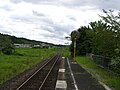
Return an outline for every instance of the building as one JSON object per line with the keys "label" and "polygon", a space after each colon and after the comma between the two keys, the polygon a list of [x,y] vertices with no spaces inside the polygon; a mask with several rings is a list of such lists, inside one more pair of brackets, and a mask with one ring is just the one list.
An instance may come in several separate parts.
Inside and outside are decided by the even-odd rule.
{"label": "building", "polygon": [[32,48],[31,44],[14,44],[15,48]]}

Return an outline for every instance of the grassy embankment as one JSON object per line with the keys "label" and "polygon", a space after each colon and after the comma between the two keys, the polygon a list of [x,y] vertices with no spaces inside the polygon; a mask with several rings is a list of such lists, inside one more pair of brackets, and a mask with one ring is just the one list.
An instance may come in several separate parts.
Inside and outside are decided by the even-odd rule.
{"label": "grassy embankment", "polygon": [[39,62],[40,62],[46,58],[47,58],[52,55],[59,50],[57,49],[33,49],[27,48],[21,49],[23,48],[19,49],[21,48],[17,49],[16,48],[16,52],[19,54],[11,55],[6,55],[0,54],[0,84],[18,74],[24,71],[29,68],[33,65],[38,63]]}
{"label": "grassy embankment", "polygon": [[93,77],[97,79],[99,81],[104,83],[114,90],[120,90],[120,76],[114,75],[116,74],[111,73],[106,70],[102,68],[101,68],[97,65],[91,60],[88,58],[84,56],[79,56],[81,57],[77,57],[77,59],[78,63],[90,73],[91,73]]}

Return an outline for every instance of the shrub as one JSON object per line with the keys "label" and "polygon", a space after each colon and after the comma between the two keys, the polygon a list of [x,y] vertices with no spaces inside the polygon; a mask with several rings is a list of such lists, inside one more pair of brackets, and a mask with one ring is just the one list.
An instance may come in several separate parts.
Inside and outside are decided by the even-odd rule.
{"label": "shrub", "polygon": [[13,54],[15,50],[14,51],[14,47],[10,46],[6,47],[2,49],[3,54],[9,55]]}
{"label": "shrub", "polygon": [[110,65],[110,70],[114,71],[116,73],[120,74],[120,57],[116,57],[112,59]]}

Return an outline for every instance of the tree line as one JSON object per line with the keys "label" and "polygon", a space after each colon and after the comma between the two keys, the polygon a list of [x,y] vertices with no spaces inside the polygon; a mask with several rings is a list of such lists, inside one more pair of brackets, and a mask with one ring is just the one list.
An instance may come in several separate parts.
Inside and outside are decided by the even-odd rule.
{"label": "tree line", "polygon": [[[100,16],[101,18],[101,20],[92,22],[90,22],[88,26],[82,26],[76,30],[79,34],[79,38],[75,41],[77,41],[77,55],[85,55],[87,53],[93,53],[99,55],[108,56],[106,57],[120,56],[120,16],[119,12],[118,15],[114,16],[112,12],[114,11],[111,10],[107,11],[103,10],[106,15],[107,16]],[[71,53],[73,56],[73,42],[71,43],[70,48]],[[71,36],[72,42],[73,40],[72,38],[74,37]]]}
{"label": "tree line", "polygon": [[[90,22],[88,26],[82,26],[76,30],[74,30],[78,32],[79,36],[80,37],[76,40],[77,44],[76,45],[77,51],[76,51],[78,56],[81,55],[86,55],[86,53],[92,53],[96,55],[100,55],[111,58],[114,60],[110,62],[112,63],[111,64],[113,63],[118,66],[119,65],[120,67],[120,13],[119,11],[117,15],[112,14],[115,12],[112,10],[108,10],[110,11],[103,10],[104,14],[105,14],[104,16],[100,15],[98,15],[102,18],[100,20],[92,22]],[[71,35],[71,38],[72,42],[70,46],[71,55],[73,56],[73,49],[74,43],[72,38],[74,38],[73,35]],[[73,30],[71,33],[72,34],[74,32]],[[120,68],[119,66],[119,70],[120,72]]]}

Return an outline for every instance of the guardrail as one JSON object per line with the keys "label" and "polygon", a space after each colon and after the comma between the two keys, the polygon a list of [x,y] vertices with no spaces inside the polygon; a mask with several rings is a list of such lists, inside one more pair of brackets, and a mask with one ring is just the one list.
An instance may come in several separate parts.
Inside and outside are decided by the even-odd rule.
{"label": "guardrail", "polygon": [[109,68],[109,66],[111,59],[110,58],[98,55],[96,55],[89,53],[91,54],[87,54],[88,57],[96,63],[102,67],[107,68]]}
{"label": "guardrail", "polygon": [[117,60],[117,62],[113,64],[112,63],[111,65],[112,61],[113,58],[106,57],[104,56],[96,55],[91,53],[87,53],[86,56],[90,58],[90,60],[94,61],[97,65],[108,70],[108,71],[113,73],[117,75],[120,75],[120,69],[119,64],[120,66],[119,62],[120,60]]}

